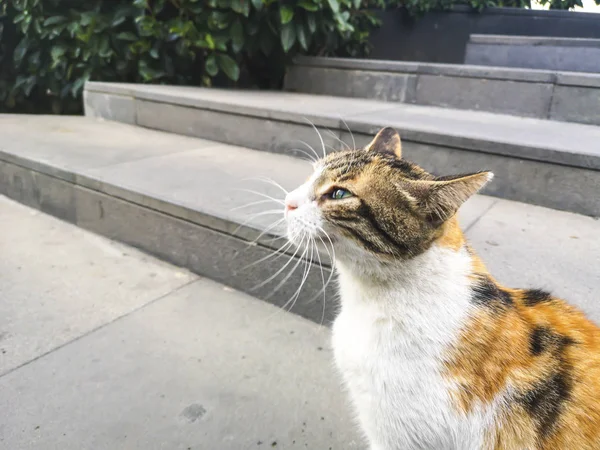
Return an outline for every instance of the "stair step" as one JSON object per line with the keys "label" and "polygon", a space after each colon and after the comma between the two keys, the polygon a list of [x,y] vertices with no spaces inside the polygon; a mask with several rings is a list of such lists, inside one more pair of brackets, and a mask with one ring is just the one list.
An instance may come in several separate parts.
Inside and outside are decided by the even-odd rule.
{"label": "stair step", "polygon": [[598,73],[600,69],[600,39],[536,36],[474,34],[470,36],[466,46],[465,63],[474,64],[552,70]]}
{"label": "stair step", "polygon": [[492,67],[490,63],[483,65],[461,65],[340,58],[300,57],[288,70],[285,80],[285,88],[290,91],[326,95],[375,99],[384,101],[480,111],[570,122],[600,125],[600,74],[592,74],[504,67]]}
{"label": "stair step", "polygon": [[273,152],[299,156],[316,149],[320,151],[322,142],[312,126],[323,129],[322,138],[327,149],[339,148],[345,145],[364,145],[381,126],[397,127],[403,137],[406,157],[434,173],[457,173],[487,169],[497,173],[496,181],[486,187],[485,194],[593,216],[600,216],[600,146],[600,127],[479,112],[413,105],[388,103],[380,101],[293,93],[238,91],[184,87],[98,83],[87,83],[85,93],[86,115],[140,125],[145,127]]}
{"label": "stair step", "polygon": [[[311,166],[296,158],[85,117],[1,115],[0,120],[0,193],[89,230],[139,248],[163,259],[287,309],[302,279],[302,270],[298,270],[284,282],[290,268],[298,263],[297,257],[269,283],[254,289],[281,269],[288,256],[256,262],[272,254],[286,240],[278,239],[282,230],[276,228],[253,244],[261,232],[276,216],[259,216],[248,223],[251,214],[282,208],[277,204],[255,204],[245,209],[240,207],[263,199],[262,194],[282,199],[283,194],[277,186],[247,179],[268,176],[288,190],[297,186],[311,171]],[[501,281],[513,286],[535,286],[550,289],[594,313],[597,309],[592,289],[600,284],[600,240],[600,222],[589,217],[478,195],[469,200],[461,209],[459,217],[474,247]],[[325,256],[323,274],[315,264],[311,264],[307,280],[291,311],[320,323],[330,321],[336,310],[334,289],[330,285],[323,300],[319,292],[330,273],[330,265]],[[281,288],[273,295],[274,288],[281,283]],[[261,195],[241,190],[247,188]]]}

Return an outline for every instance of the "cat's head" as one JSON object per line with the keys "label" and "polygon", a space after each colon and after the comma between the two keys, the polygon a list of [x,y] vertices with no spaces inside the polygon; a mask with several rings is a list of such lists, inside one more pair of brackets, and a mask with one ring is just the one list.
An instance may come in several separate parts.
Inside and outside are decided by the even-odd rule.
{"label": "cat's head", "polygon": [[480,189],[493,175],[490,171],[457,176],[435,177],[419,167],[402,159],[400,135],[392,128],[383,128],[369,145],[362,149],[334,152],[316,163],[314,172],[306,182],[287,195],[285,203],[288,234],[288,239],[300,246],[309,237],[328,245],[333,245],[338,258],[374,258],[383,261],[411,258],[424,252],[443,235],[444,224],[454,216],[461,204]]}

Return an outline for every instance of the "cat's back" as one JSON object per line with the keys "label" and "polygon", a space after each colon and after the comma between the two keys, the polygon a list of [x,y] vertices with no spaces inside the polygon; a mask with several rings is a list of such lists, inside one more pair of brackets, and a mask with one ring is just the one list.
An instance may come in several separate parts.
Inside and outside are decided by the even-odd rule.
{"label": "cat's back", "polygon": [[467,323],[447,365],[449,378],[461,380],[462,387],[456,397],[460,410],[468,412],[476,405],[487,404],[503,396],[502,412],[495,421],[488,438],[494,449],[513,450],[528,448],[543,450],[554,450],[574,448],[586,450],[600,449],[600,329],[575,307],[545,291],[516,289],[498,289],[499,296],[503,299],[501,303],[482,305]]}

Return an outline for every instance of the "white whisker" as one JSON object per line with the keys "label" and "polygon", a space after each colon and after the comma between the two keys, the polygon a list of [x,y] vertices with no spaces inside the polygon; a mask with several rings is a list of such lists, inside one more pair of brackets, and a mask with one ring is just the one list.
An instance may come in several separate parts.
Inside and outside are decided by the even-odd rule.
{"label": "white whisker", "polygon": [[272,179],[267,177],[261,176],[260,177],[256,177],[244,179],[243,181],[258,181],[267,183],[272,185],[278,188],[279,188],[286,196],[289,192],[278,183]]}
{"label": "white whisker", "polygon": [[347,123],[341,116],[340,119],[342,121],[349,133],[353,143],[353,150],[356,151],[356,144],[355,139],[352,132]]}
{"label": "white whisker", "polygon": [[[332,137],[338,141],[349,150],[352,150],[350,146],[339,137],[332,131],[330,129],[326,129],[326,130]],[[343,148],[340,149],[343,150]]]}
{"label": "white whisker", "polygon": [[271,200],[284,206],[285,206],[285,202],[283,200],[277,199],[273,197],[257,191],[246,189],[234,189],[236,190],[254,194]]}
{"label": "white whisker", "polygon": [[[237,228],[233,231],[233,235],[237,235],[238,232],[244,227],[248,225],[259,216],[262,215],[272,214],[276,214],[276,212],[272,211],[268,211],[263,213],[258,213],[254,215],[251,216],[242,223],[236,227]],[[270,225],[267,229],[270,230],[274,227],[282,223],[285,219],[285,217],[283,217]],[[265,230],[261,235],[265,234]]]}
{"label": "white whisker", "polygon": [[292,242],[288,241],[282,246],[268,255],[243,267],[242,270],[245,270],[267,260],[275,256],[275,258],[272,262],[278,259],[282,256],[286,254],[286,252],[289,248],[293,246]]}
{"label": "white whisker", "polygon": [[[314,163],[315,163],[320,159],[318,154],[314,148],[306,142],[298,139],[294,140],[290,142],[298,142],[304,145],[310,150],[313,152],[313,155],[310,154],[301,149],[295,148],[293,150],[302,152],[303,153],[308,157],[309,157],[313,164]],[[313,157],[314,154],[314,159]]]}
{"label": "white whisker", "polygon": [[317,134],[321,143],[323,152],[323,158],[327,157],[326,156],[326,149],[324,141],[321,134],[315,125],[307,118],[304,119],[313,127],[313,128]]}
{"label": "white whisker", "polygon": [[[254,291],[264,286],[277,277],[293,260],[296,256],[300,248],[300,246],[298,246],[296,250],[292,256],[290,258],[287,263],[274,274],[262,282],[250,289],[252,291]],[[304,236],[302,241],[303,242],[304,240]],[[297,265],[293,267],[295,268]],[[271,296],[267,297],[268,298]]]}
{"label": "white whisker", "polygon": [[269,199],[267,200],[261,200],[232,208],[231,207],[230,212],[236,211],[242,209],[261,204],[274,202],[274,200]]}

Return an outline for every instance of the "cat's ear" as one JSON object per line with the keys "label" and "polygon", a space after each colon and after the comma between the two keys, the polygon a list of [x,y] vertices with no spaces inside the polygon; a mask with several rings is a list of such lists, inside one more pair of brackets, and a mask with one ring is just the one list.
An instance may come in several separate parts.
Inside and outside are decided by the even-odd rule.
{"label": "cat's ear", "polygon": [[402,146],[399,133],[394,128],[387,127],[380,130],[375,137],[365,148],[364,150],[387,154],[390,154],[398,158],[402,158]]}
{"label": "cat's ear", "polygon": [[461,205],[484,186],[488,182],[493,178],[493,172],[480,172],[476,173],[449,177],[439,177],[432,181],[410,181],[406,190],[413,196],[429,221],[434,225],[438,225],[455,215]]}

